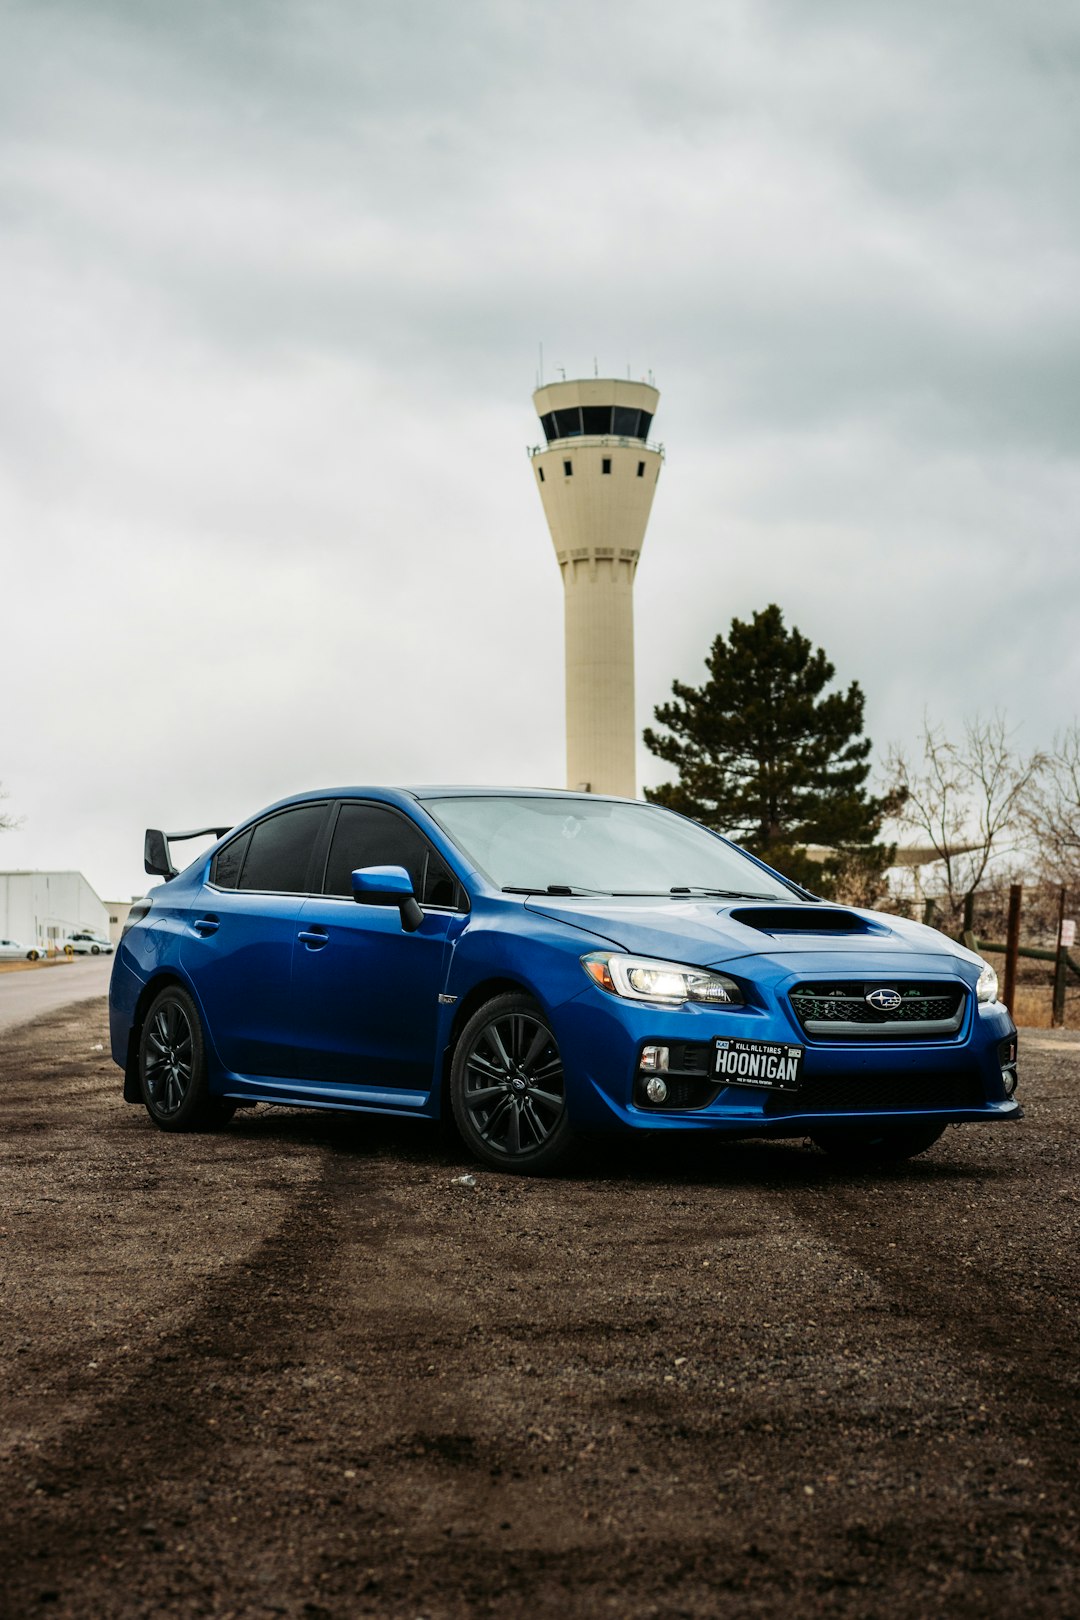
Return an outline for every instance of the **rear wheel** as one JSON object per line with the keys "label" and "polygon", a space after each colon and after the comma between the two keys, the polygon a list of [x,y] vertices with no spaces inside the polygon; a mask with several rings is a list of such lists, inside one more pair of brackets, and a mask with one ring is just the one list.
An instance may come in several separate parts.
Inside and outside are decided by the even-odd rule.
{"label": "rear wheel", "polygon": [[163,1130],[179,1132],[212,1129],[226,1122],[236,1110],[233,1103],[209,1096],[205,1043],[198,1013],[191,995],[178,985],[168,985],[158,995],[150,1006],[140,1034],[138,1068],[142,1098],[152,1120]]}
{"label": "rear wheel", "polygon": [[906,1125],[838,1127],[824,1129],[811,1134],[811,1141],[832,1158],[853,1165],[862,1163],[871,1165],[895,1162],[921,1154],[935,1144],[944,1133],[947,1126],[931,1122],[921,1122]]}
{"label": "rear wheel", "polygon": [[573,1140],[567,1112],[563,1066],[557,1043],[539,1006],[525,994],[507,994],[494,998],[477,1011],[465,1026],[455,1048],[451,1072],[451,1099],[455,1122],[467,1146],[478,1157],[497,1168],[519,1173],[537,1173],[549,1170],[566,1157]]}

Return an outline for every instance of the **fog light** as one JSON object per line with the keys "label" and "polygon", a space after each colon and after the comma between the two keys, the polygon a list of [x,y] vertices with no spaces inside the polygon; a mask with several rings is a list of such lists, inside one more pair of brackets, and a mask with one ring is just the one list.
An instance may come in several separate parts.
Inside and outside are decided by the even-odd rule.
{"label": "fog light", "polygon": [[643,1071],[654,1072],[666,1072],[669,1067],[669,1050],[666,1046],[656,1045],[647,1045],[642,1050],[640,1062],[640,1067]]}
{"label": "fog light", "polygon": [[653,1076],[646,1082],[645,1092],[649,1101],[655,1103],[663,1103],[668,1095],[668,1088],[666,1082],[657,1076]]}
{"label": "fog light", "polygon": [[1007,1097],[1012,1097],[1017,1089],[1018,1078],[1015,1067],[1003,1067],[1001,1071],[1004,1089]]}

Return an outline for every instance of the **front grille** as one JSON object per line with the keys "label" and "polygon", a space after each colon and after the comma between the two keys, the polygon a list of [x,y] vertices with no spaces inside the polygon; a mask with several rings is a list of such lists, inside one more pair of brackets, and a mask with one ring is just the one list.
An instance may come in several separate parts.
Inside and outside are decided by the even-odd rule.
{"label": "front grille", "polygon": [[[812,1037],[829,1039],[845,1036],[910,1039],[935,1038],[956,1033],[962,1023],[965,991],[962,985],[932,981],[916,983],[892,983],[884,980],[873,983],[819,982],[796,985],[790,993],[792,1007],[803,1030]],[[882,1012],[868,1003],[865,995],[877,989],[895,990],[901,998],[899,1007]]]}
{"label": "front grille", "polygon": [[815,1113],[876,1113],[958,1109],[982,1106],[985,1100],[978,1078],[973,1073],[918,1073],[906,1075],[884,1075],[876,1074],[814,1077],[806,1080],[797,1093],[768,1093],[764,1111],[769,1117]]}

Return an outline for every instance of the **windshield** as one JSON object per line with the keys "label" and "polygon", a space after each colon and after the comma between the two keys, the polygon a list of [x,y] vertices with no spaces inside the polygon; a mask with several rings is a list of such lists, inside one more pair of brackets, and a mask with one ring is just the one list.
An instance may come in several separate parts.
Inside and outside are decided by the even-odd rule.
{"label": "windshield", "polygon": [[679,891],[790,900],[793,892],[701,826],[657,806],[587,798],[552,798],[491,795],[441,799],[425,805],[429,812],[477,867],[498,887],[532,892],[564,889],[605,894],[668,894]]}

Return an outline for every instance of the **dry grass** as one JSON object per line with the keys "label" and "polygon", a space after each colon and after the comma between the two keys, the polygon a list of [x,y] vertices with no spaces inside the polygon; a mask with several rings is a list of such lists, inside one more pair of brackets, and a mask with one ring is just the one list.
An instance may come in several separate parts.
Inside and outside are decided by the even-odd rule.
{"label": "dry grass", "polygon": [[[1052,1024],[1052,987],[1049,982],[1043,985],[1017,984],[1013,1015],[1017,1026],[1031,1028],[1049,1028]],[[1064,1027],[1074,1029],[1080,1028],[1080,985],[1075,988],[1070,983],[1066,995]]]}
{"label": "dry grass", "polygon": [[75,959],[62,955],[48,958],[40,958],[35,961],[30,961],[25,959],[0,962],[0,973],[15,972],[37,970],[62,965]]}

